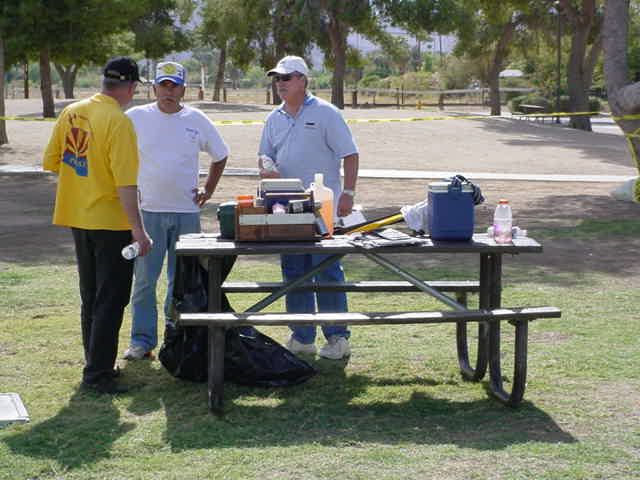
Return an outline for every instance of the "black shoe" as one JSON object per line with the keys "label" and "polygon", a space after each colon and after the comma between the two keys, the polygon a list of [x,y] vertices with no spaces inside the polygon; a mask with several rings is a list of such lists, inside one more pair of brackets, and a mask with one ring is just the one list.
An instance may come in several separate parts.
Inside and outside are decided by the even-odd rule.
{"label": "black shoe", "polygon": [[112,372],[111,374],[111,378],[116,379],[114,378],[119,378],[122,374],[122,373],[119,366],[116,366]]}
{"label": "black shoe", "polygon": [[117,383],[111,378],[107,378],[99,381],[95,383],[89,383],[82,381],[81,388],[86,391],[101,394],[108,394],[113,395],[125,393],[129,391],[128,387]]}

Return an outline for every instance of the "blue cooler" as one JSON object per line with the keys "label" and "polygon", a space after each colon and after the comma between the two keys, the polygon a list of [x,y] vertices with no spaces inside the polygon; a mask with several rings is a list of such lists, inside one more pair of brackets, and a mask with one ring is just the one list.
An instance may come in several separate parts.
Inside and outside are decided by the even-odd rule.
{"label": "blue cooler", "polygon": [[447,240],[466,241],[472,237],[474,226],[474,211],[473,190],[470,184],[455,185],[448,182],[434,182],[429,184],[428,191],[428,223],[430,235],[433,240]]}

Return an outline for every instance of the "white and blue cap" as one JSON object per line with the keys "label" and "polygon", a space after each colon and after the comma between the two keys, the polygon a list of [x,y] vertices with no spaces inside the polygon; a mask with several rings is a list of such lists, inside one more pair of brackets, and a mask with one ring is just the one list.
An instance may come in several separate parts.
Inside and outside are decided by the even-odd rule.
{"label": "white and blue cap", "polygon": [[301,57],[295,56],[286,56],[277,63],[276,67],[272,69],[267,72],[267,76],[271,76],[277,74],[288,74],[292,73],[297,72],[305,76],[309,76],[309,70],[307,65],[305,61]]}
{"label": "white and blue cap", "polygon": [[181,64],[173,62],[162,62],[157,65],[156,74],[154,83],[157,84],[165,80],[168,80],[178,85],[184,85],[186,81],[186,72],[184,68]]}

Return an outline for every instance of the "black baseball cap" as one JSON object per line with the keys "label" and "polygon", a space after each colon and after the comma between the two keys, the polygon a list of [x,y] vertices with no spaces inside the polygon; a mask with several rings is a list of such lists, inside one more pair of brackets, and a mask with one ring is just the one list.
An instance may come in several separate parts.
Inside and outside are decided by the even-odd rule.
{"label": "black baseball cap", "polygon": [[136,62],[129,57],[118,56],[111,59],[105,65],[103,72],[104,77],[107,78],[123,81],[140,81],[138,66]]}

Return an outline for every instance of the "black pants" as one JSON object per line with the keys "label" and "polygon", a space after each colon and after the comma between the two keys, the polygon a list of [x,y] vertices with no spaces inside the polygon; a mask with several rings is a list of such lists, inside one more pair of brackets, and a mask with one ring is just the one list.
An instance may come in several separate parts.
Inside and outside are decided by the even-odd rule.
{"label": "black pants", "polygon": [[83,370],[83,382],[94,383],[112,374],[117,356],[119,333],[123,319],[124,310],[130,299],[134,262],[124,259],[121,254],[121,249],[132,241],[131,231],[91,230],[72,228],[78,266],[81,301],[81,326],[86,365]]}

